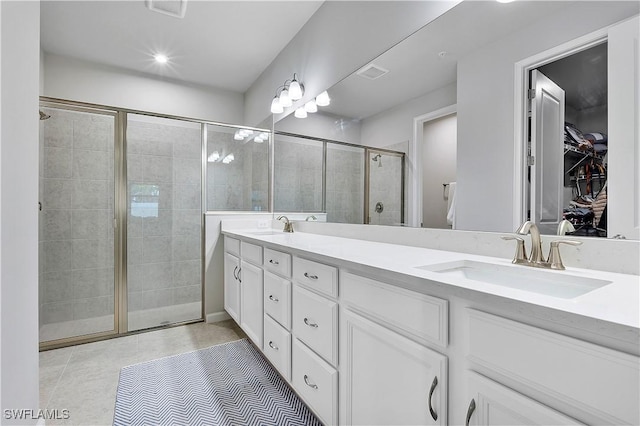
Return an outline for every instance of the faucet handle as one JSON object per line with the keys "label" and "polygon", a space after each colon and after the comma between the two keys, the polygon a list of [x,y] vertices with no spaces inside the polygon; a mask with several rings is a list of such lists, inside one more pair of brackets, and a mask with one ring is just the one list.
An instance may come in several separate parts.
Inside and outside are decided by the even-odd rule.
{"label": "faucet handle", "polygon": [[547,263],[551,269],[561,270],[565,269],[560,255],[559,246],[561,244],[565,244],[570,245],[577,246],[582,244],[582,242],[573,240],[557,240],[550,243],[550,249]]}
{"label": "faucet handle", "polygon": [[514,257],[511,263],[518,264],[523,264],[528,263],[528,260],[525,245],[524,239],[516,236],[509,235],[500,237],[504,240],[517,240],[516,252]]}

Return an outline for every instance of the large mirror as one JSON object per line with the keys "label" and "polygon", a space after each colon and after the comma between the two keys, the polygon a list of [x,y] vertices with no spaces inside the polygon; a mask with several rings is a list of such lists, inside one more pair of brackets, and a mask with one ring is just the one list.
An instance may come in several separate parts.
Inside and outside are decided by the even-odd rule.
{"label": "large mirror", "polygon": [[[614,198],[635,197],[628,186],[612,188],[612,179],[622,173],[606,151],[620,141],[606,139],[615,133],[606,117],[612,110],[607,71],[612,59],[607,56],[608,28],[640,13],[639,2],[591,1],[562,2],[550,1],[517,1],[505,4],[494,1],[464,1],[329,89],[331,104],[302,119],[290,115],[274,123],[274,130],[347,143],[404,152],[406,156],[406,183],[404,193],[404,225],[452,229],[510,232],[526,218],[549,220],[544,232],[557,233],[556,225],[566,218],[575,226],[562,231],[579,235],[614,236],[607,228],[606,211],[587,217],[580,217],[581,209],[595,210],[596,202],[605,206]],[[557,122],[559,138],[553,150],[545,148],[542,155],[543,142],[527,141],[530,132],[528,89],[536,89],[533,73],[545,75],[565,90],[563,116]],[[624,170],[632,181],[637,174],[637,161],[633,170]],[[627,238],[637,238],[637,229],[624,233]],[[637,135],[630,142],[637,153]],[[607,181],[608,169],[617,170]]]}

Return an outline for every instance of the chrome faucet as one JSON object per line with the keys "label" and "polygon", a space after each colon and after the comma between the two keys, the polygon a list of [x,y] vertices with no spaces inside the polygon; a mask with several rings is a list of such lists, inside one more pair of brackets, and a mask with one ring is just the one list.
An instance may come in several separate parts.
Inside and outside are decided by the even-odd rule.
{"label": "chrome faucet", "polygon": [[530,221],[526,221],[516,230],[516,234],[523,235],[531,234],[531,253],[528,260],[530,264],[538,265],[543,263],[544,259],[542,253],[542,247],[540,233],[538,228],[534,222]]}
{"label": "chrome faucet", "polygon": [[312,215],[310,215],[306,217],[305,221],[315,221],[317,220],[316,216]]}
{"label": "chrome faucet", "polygon": [[284,222],[284,227],[283,232],[287,232],[291,233],[294,232],[293,225],[293,223],[289,221],[289,220],[286,216],[282,215],[276,219]]}
{"label": "chrome faucet", "polygon": [[566,244],[575,246],[583,244],[579,241],[567,240],[558,240],[550,242],[550,251],[546,261],[542,255],[542,247],[540,233],[538,227],[532,221],[526,221],[516,230],[516,234],[523,235],[531,234],[531,254],[527,259],[527,255],[525,247],[524,239],[516,236],[502,236],[504,240],[517,240],[516,253],[512,263],[536,267],[560,270],[565,270],[560,254],[559,247],[560,244]]}

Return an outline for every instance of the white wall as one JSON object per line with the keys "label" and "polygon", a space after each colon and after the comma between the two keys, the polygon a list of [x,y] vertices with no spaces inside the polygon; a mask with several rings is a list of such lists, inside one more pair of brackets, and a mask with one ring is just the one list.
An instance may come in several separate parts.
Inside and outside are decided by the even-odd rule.
{"label": "white wall", "polygon": [[269,108],[276,89],[296,73],[305,86],[305,96],[293,106],[301,105],[335,84],[452,7],[460,1],[403,2],[387,1],[326,1],[245,94],[245,122],[251,126],[261,122],[270,115]]}
{"label": "white wall", "polygon": [[504,39],[486,46],[459,60],[458,65],[458,172],[457,217],[456,224],[459,229],[497,231],[513,231],[517,225],[513,219],[514,206],[519,201],[514,198],[514,110],[520,106],[514,105],[514,63],[623,19],[637,6],[637,2],[623,2],[605,5],[582,2],[578,11],[568,8],[562,9],[545,19],[510,35]]}
{"label": "white wall", "polygon": [[[38,119],[40,8],[39,2],[0,2],[1,78],[0,110],[1,114],[0,193],[0,233],[2,237],[0,247],[0,311],[1,371],[0,384],[2,416],[2,424],[18,424],[22,422],[4,419],[4,409],[30,409],[37,410],[39,394],[38,315],[38,209]],[[30,419],[23,424],[36,424],[35,420]]]}
{"label": "white wall", "polygon": [[213,121],[232,124],[243,124],[244,99],[241,93],[179,82],[62,56],[44,53],[44,96],[110,106]]}
{"label": "white wall", "polygon": [[456,103],[456,84],[454,83],[429,93],[423,94],[403,104],[367,118],[362,121],[361,140],[363,145],[382,148],[402,142],[413,140],[413,118],[452,105]]}

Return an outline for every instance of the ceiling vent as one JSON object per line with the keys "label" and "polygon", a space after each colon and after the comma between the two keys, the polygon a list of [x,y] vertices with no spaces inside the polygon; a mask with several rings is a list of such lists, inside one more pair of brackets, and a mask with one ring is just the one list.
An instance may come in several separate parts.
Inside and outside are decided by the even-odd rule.
{"label": "ceiling vent", "polygon": [[389,71],[372,63],[357,71],[357,75],[372,80],[374,80],[384,75],[389,72]]}
{"label": "ceiling vent", "polygon": [[183,18],[186,12],[187,0],[145,0],[146,7],[152,11],[164,14],[170,16],[178,18]]}

